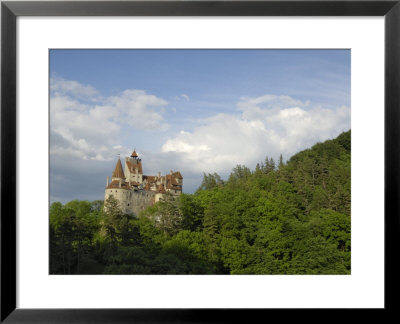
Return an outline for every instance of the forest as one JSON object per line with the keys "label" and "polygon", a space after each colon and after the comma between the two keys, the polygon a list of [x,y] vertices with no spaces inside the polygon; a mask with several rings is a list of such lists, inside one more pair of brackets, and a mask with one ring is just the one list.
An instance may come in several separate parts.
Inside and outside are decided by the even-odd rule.
{"label": "forest", "polygon": [[237,165],[225,181],[216,173],[203,175],[202,183],[194,194],[182,194],[177,200],[167,195],[165,199],[146,209],[136,216],[123,214],[112,195],[105,203],[101,200],[91,202],[74,200],[64,204],[55,202],[50,205],[49,216],[49,274],[291,274],[351,274],[351,130],[340,134],[337,138],[320,143],[296,154],[284,163],[282,156],[276,161],[268,156],[252,170],[243,165]]}

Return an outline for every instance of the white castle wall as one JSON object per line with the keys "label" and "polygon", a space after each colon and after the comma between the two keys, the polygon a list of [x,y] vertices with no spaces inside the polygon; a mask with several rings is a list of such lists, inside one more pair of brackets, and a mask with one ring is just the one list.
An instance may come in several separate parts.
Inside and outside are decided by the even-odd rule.
{"label": "white castle wall", "polygon": [[130,198],[129,196],[130,192],[130,190],[128,190],[120,188],[113,188],[111,189],[106,189],[105,192],[105,202],[111,194],[112,194],[117,201],[118,199],[119,205],[123,213],[127,213],[129,211],[128,206]]}
{"label": "white castle wall", "polygon": [[162,200],[164,195],[161,193],[156,193],[155,196],[155,202],[157,202],[161,200]]}
{"label": "white castle wall", "polygon": [[111,189],[106,189],[105,194],[105,202],[109,196],[112,195],[118,200],[120,208],[121,208],[122,212],[128,214],[132,214],[137,217],[142,210],[149,206],[153,205],[155,201],[155,193],[149,191],[141,190],[130,190],[118,188]]}
{"label": "white castle wall", "polygon": [[135,216],[138,216],[141,211],[145,209],[145,208],[153,205],[154,203],[154,193],[144,190],[139,190],[137,191],[132,191],[132,195],[130,200],[131,206],[130,204],[131,209],[130,209]]}

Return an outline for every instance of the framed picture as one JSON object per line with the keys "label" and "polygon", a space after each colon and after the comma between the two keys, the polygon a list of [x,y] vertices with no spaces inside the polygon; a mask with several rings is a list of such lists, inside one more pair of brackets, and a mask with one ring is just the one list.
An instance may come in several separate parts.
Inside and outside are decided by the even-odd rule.
{"label": "framed picture", "polygon": [[[8,322],[200,322],[232,322],[239,314],[257,317],[272,308],[382,308],[394,311],[396,301],[390,297],[399,287],[392,256],[397,254],[399,227],[398,185],[399,145],[399,110],[400,4],[396,1],[209,1],[131,1],[123,2],[3,1],[1,8],[2,41],[1,150],[1,320]],[[310,245],[324,247],[324,253],[311,256],[313,272],[299,259],[295,265],[284,262],[286,252],[273,251],[261,258],[262,268],[254,261],[242,261],[249,246],[224,231],[219,242],[225,249],[215,262],[211,244],[202,252],[208,259],[192,259],[191,269],[170,265],[180,261],[164,251],[180,243],[171,239],[149,259],[145,256],[140,259],[159,268],[97,262],[95,249],[89,254],[85,249],[85,237],[71,243],[72,256],[57,248],[57,208],[75,197],[72,192],[86,185],[88,201],[92,188],[86,184],[99,176],[86,161],[111,161],[113,173],[102,190],[105,208],[96,233],[103,236],[96,241],[108,259],[123,258],[123,249],[115,250],[111,242],[134,240],[114,223],[107,227],[114,200],[133,218],[145,211],[161,236],[174,237],[181,216],[173,220],[174,226],[163,220],[161,209],[147,211],[148,206],[172,205],[183,189],[192,194],[198,187],[207,190],[228,183],[232,195],[236,175],[248,172],[246,167],[235,168],[229,179],[225,180],[205,166],[230,165],[221,155],[232,156],[226,141],[216,144],[219,138],[230,139],[247,158],[238,159],[238,163],[255,163],[260,156],[254,153],[263,144],[256,137],[268,127],[270,136],[276,136],[277,149],[269,142],[268,150],[279,163],[267,158],[248,174],[255,178],[259,171],[268,187],[269,181],[296,186],[296,170],[311,161],[301,157],[296,167],[294,159],[288,168],[278,149],[290,156],[315,144],[339,136],[333,142],[341,151],[335,178],[343,177],[343,187],[333,186],[331,199],[324,200],[326,182],[310,177],[310,187],[302,185],[312,198],[300,204],[307,212],[298,212],[312,218],[306,230],[319,232],[321,220],[312,213],[313,208],[323,209],[327,219],[342,219],[348,222],[348,230],[341,227],[331,237],[310,239]],[[129,124],[131,137],[147,137],[135,143],[120,144],[109,139],[115,131],[125,128]],[[128,61],[135,62],[135,77],[122,84],[116,70],[127,70]],[[201,237],[193,218],[181,241]],[[303,97],[298,85],[313,79],[311,93]],[[336,108],[327,108],[317,102],[324,92]],[[311,139],[302,137],[300,122],[307,128],[316,130]],[[195,112],[194,102],[189,113],[184,109],[194,97],[203,108]],[[237,274],[233,276],[180,276],[183,274]],[[240,234],[253,247],[255,238],[244,231]],[[90,74],[85,84],[77,82],[77,75]],[[280,223],[280,235],[295,222]],[[162,145],[164,155],[153,155],[154,147]],[[148,251],[142,245],[130,252],[138,254]],[[287,88],[275,88],[276,75]],[[207,96],[201,97],[195,87],[207,90]],[[206,169],[203,180],[192,175]],[[316,74],[330,75],[322,84]],[[103,204],[99,201],[88,207],[92,211]],[[168,128],[183,128],[179,132],[165,133]],[[320,42],[305,41],[308,33]],[[166,171],[165,157],[174,171]],[[231,92],[240,93],[239,97],[228,99]],[[156,175],[156,162],[164,168]],[[283,122],[278,118],[283,115],[292,115]],[[158,143],[150,136],[164,136]],[[136,225],[140,232],[148,223]],[[229,112],[226,103],[238,109]],[[264,208],[279,208],[266,202]],[[165,132],[145,133],[156,128]],[[266,82],[258,89],[257,79]],[[40,293],[50,297],[41,302]],[[270,238],[258,244],[272,244]],[[346,132],[350,127],[350,105],[352,134]],[[215,200],[214,210],[223,200]],[[352,243],[350,248],[350,210]],[[161,276],[171,272],[178,276]],[[236,76],[241,83],[231,82]],[[257,134],[248,134],[257,127]],[[107,273],[115,276],[94,276]],[[170,117],[178,113],[181,119]],[[50,234],[48,212],[50,206]]]}

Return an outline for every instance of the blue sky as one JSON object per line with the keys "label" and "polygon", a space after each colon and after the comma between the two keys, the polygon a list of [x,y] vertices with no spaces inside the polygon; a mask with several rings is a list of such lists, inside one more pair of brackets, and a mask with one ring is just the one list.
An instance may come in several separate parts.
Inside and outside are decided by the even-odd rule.
{"label": "blue sky", "polygon": [[298,151],[318,142],[331,138],[350,128],[350,50],[50,50],[50,200],[66,202],[72,199],[103,199],[106,175],[111,175],[118,153],[123,157],[135,147],[143,159],[144,174],[180,170],[184,177],[184,192],[192,193],[200,184],[203,172],[216,172],[226,177],[235,165],[244,164],[252,169],[267,155],[277,158],[281,152],[286,159]]}

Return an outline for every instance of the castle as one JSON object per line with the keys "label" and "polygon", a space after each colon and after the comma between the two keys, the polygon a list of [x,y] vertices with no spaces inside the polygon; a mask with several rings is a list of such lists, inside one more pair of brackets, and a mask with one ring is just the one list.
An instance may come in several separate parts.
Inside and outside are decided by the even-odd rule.
{"label": "castle", "polygon": [[149,176],[143,175],[142,162],[135,150],[134,150],[130,157],[125,157],[125,171],[123,171],[121,160],[118,159],[110,183],[107,175],[105,193],[105,202],[111,194],[118,200],[122,212],[129,214],[133,214],[136,216],[145,208],[152,205],[164,197],[168,193],[174,196],[179,196],[182,192],[183,177],[179,171],[175,172],[172,171],[163,177],[159,171],[157,176]]}

